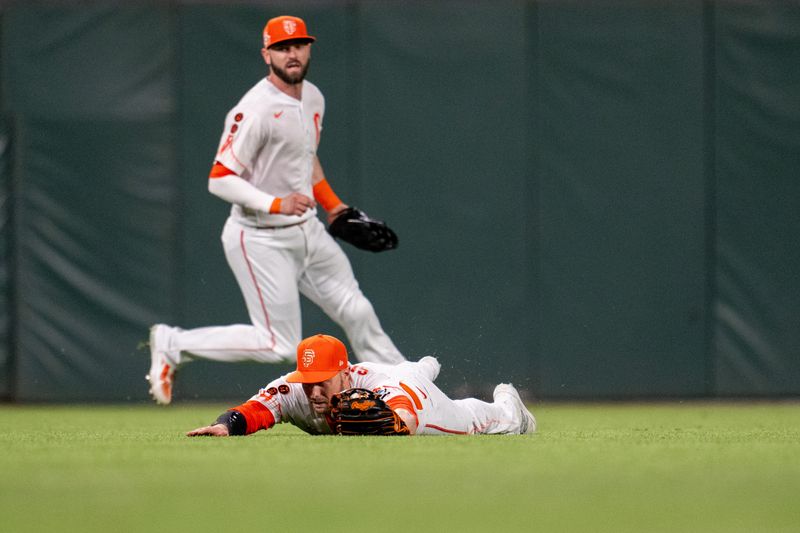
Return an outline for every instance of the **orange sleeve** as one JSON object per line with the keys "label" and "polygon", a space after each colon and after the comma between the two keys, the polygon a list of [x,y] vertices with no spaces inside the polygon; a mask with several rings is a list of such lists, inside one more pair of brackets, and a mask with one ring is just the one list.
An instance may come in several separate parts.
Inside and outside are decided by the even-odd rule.
{"label": "orange sleeve", "polygon": [[244,415],[247,425],[246,434],[250,434],[263,429],[270,429],[275,423],[274,416],[268,408],[259,402],[254,400],[250,400],[239,406],[235,407],[229,410],[236,410]]}
{"label": "orange sleeve", "polygon": [[210,179],[223,177],[229,175],[236,175],[236,173],[217,161],[216,160],[211,169],[209,176]]}
{"label": "orange sleeve", "polygon": [[413,415],[416,423],[418,424],[418,419],[416,411],[413,405],[411,400],[406,396],[402,395],[398,395],[387,400],[386,403],[393,411],[400,409],[404,409]]}
{"label": "orange sleeve", "polygon": [[332,189],[326,179],[323,179],[313,186],[313,196],[326,211],[330,211],[342,203],[342,202]]}

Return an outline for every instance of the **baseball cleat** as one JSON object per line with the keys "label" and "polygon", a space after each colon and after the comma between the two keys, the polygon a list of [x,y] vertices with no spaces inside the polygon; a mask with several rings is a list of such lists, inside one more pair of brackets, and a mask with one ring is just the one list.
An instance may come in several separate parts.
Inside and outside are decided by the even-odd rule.
{"label": "baseball cleat", "polygon": [[150,370],[146,378],[150,384],[149,393],[158,404],[166,405],[171,403],[172,395],[172,391],[176,366],[169,360],[165,349],[168,333],[167,326],[162,324],[158,324],[151,327],[149,344],[151,353],[151,365]]}
{"label": "baseball cleat", "polygon": [[439,374],[441,367],[441,365],[436,357],[430,356],[425,356],[420,359],[417,364],[421,366],[424,370],[423,371],[424,375],[431,381],[435,381]]}
{"label": "baseball cleat", "polygon": [[519,433],[524,435],[536,432],[536,422],[535,418],[525,405],[520,397],[518,392],[514,386],[510,384],[498,384],[495,389],[493,395],[496,402],[499,398],[501,401],[507,399],[518,412],[520,416],[520,426]]}

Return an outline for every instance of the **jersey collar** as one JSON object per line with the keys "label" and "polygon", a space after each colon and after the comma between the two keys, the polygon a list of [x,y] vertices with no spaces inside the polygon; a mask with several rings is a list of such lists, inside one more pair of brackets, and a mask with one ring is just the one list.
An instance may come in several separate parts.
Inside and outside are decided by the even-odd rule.
{"label": "jersey collar", "polygon": [[[298,106],[302,103],[302,99],[298,100],[290,96],[283,92],[274,85],[269,79],[265,77],[262,81],[266,84],[267,89],[271,95],[285,102],[286,103],[290,103]],[[305,93],[307,87],[304,79],[303,83],[303,93]]]}

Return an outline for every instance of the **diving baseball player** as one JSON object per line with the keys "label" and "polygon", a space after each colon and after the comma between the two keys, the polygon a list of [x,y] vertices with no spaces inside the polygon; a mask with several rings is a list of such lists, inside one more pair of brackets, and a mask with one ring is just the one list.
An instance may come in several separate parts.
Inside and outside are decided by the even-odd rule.
{"label": "diving baseball player", "polygon": [[354,387],[376,392],[408,429],[401,434],[432,435],[503,434],[522,434],[536,432],[536,422],[511,384],[501,384],[495,387],[493,404],[474,399],[450,400],[433,382],[441,369],[435,358],[428,356],[417,362],[404,362],[398,365],[387,365],[372,363],[349,364],[345,345],[333,336],[316,335],[303,340],[297,347],[297,370],[271,382],[248,401],[223,413],[214,424],[187,432],[188,436],[211,435],[215,436],[244,435],[268,429],[278,423],[288,422],[311,434],[330,434],[336,432],[335,422],[331,415],[331,400],[337,393]]}
{"label": "diving baseball player", "polygon": [[264,28],[262,55],[270,74],[256,83],[228,113],[208,183],[209,192],[233,205],[221,237],[227,260],[244,297],[251,323],[185,330],[161,324],[153,326],[150,334],[151,366],[148,376],[151,394],[159,404],[171,403],[175,370],[179,365],[198,358],[226,362],[250,360],[269,363],[291,360],[301,336],[301,310],[299,292],[307,297],[343,328],[358,360],[396,364],[405,360],[383,329],[371,304],[360,290],[347,257],[316,216],[318,203],[327,211],[329,223],[348,208],[331,189],[317,155],[326,103],[318,87],[304,79],[310,62],[311,43],[316,39],[308,34],[304,20],[285,15],[270,20]]}

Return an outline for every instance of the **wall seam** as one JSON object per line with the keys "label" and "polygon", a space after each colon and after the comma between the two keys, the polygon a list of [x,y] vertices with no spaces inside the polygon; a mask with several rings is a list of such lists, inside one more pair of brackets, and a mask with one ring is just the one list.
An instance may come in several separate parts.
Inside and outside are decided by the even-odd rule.
{"label": "wall seam", "polygon": [[19,296],[19,270],[18,225],[17,221],[18,207],[18,180],[20,173],[20,158],[15,154],[19,148],[18,137],[19,128],[15,114],[7,108],[8,86],[6,28],[8,21],[7,12],[0,12],[0,75],[0,118],[7,126],[8,143],[5,147],[8,157],[5,164],[8,175],[6,182],[6,248],[3,252],[7,263],[6,282],[7,313],[6,352],[7,391],[0,399],[13,402],[17,399],[19,391],[19,319],[20,313]]}
{"label": "wall seam", "polygon": [[525,61],[528,73],[525,86],[526,123],[525,134],[525,146],[529,149],[526,164],[525,196],[531,204],[525,218],[526,250],[524,255],[526,263],[530,269],[524,290],[525,300],[532,303],[528,307],[532,314],[530,318],[532,325],[529,332],[528,346],[534,347],[529,366],[529,370],[534,391],[540,391],[542,386],[541,377],[542,339],[541,269],[539,248],[541,243],[540,196],[540,185],[538,179],[539,153],[537,139],[538,124],[537,119],[540,115],[539,64],[539,32],[538,3],[534,0],[525,3],[525,34],[528,38],[525,43]]}
{"label": "wall seam", "polygon": [[[172,280],[184,280],[187,260],[186,255],[185,222],[187,214],[187,196],[184,192],[184,175],[185,167],[183,159],[184,151],[180,143],[184,137],[180,132],[183,122],[183,83],[181,53],[182,40],[180,18],[181,6],[177,3],[172,3],[167,7],[168,26],[172,44],[169,67],[172,80],[172,111],[169,118],[171,141],[173,148],[170,164],[172,168],[174,198],[172,203],[176,206],[172,226],[173,242],[185,244],[181,246],[174,246]],[[185,286],[184,281],[174,281],[171,292],[172,298],[170,313],[177,323],[185,323],[186,319],[185,305],[186,301]]]}
{"label": "wall seam", "polygon": [[703,3],[702,16],[703,20],[704,58],[704,100],[703,104],[704,128],[704,163],[705,253],[705,350],[705,374],[704,379],[706,396],[715,396],[718,388],[716,381],[715,324],[717,248],[717,202],[716,147],[716,63],[715,1],[708,0]]}
{"label": "wall seam", "polygon": [[361,103],[361,67],[362,61],[360,43],[360,22],[361,6],[356,0],[348,3],[346,10],[347,16],[347,29],[346,38],[348,54],[348,59],[346,67],[348,83],[346,87],[348,107],[347,113],[350,136],[346,159],[348,170],[353,177],[352,182],[354,189],[352,195],[354,201],[350,205],[357,204],[363,200],[364,190],[364,176],[363,161],[361,157],[361,135],[364,130]]}

